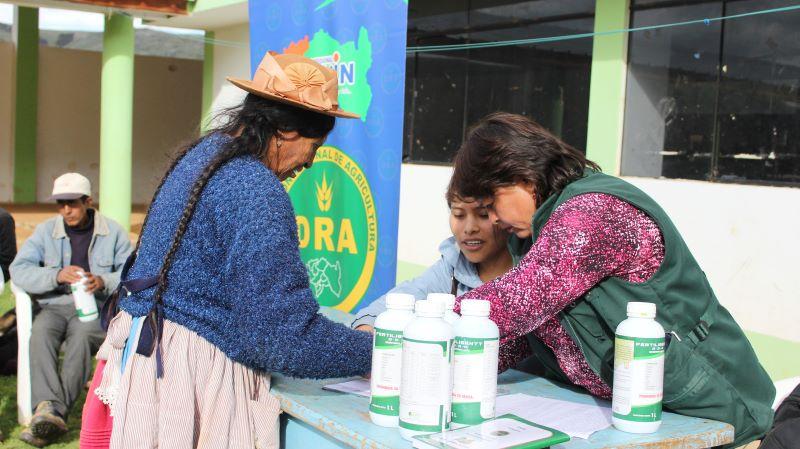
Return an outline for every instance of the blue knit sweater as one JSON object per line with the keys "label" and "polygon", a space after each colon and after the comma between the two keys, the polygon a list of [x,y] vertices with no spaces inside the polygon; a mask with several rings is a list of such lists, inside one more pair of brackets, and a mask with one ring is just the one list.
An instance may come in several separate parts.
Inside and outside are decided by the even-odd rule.
{"label": "blue knit sweater", "polygon": [[[307,273],[299,254],[295,214],[289,198],[278,178],[259,161],[251,156],[232,159],[217,171],[206,186],[170,268],[168,288],[164,294],[165,318],[189,328],[220,348],[229,358],[251,368],[293,376],[319,378],[357,375],[369,372],[371,360],[371,335],[331,321],[318,313],[319,307],[309,288]],[[156,275],[169,248],[194,182],[216,153],[231,139],[227,136],[211,135],[188,153],[169,176],[153,204],[136,261],[128,275],[129,279]],[[120,300],[120,307],[134,316],[145,316],[151,308],[155,287]]]}

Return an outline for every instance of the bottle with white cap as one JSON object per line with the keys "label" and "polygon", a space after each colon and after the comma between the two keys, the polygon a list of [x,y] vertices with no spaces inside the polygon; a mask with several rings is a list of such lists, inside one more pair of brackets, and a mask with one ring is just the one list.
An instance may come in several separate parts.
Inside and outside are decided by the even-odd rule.
{"label": "bottle with white cap", "polygon": [[414,435],[439,432],[449,429],[450,424],[451,384],[451,369],[453,334],[452,326],[443,320],[444,310],[442,303],[428,300],[420,300],[415,303],[416,318],[404,329],[403,338],[399,425],[401,436],[410,441]]}
{"label": "bottle with white cap", "polygon": [[429,293],[427,296],[427,300],[429,300],[437,302],[441,302],[444,306],[445,311],[443,319],[448,323],[452,325],[459,319],[459,315],[454,312],[455,301],[456,297],[454,295],[445,293]]}
{"label": "bottle with white cap", "polygon": [[97,305],[94,295],[86,290],[86,285],[87,279],[84,272],[79,273],[81,279],[71,284],[71,290],[76,311],[77,316],[81,322],[88,322],[96,320],[99,316]]}
{"label": "bottle with white cap", "polygon": [[454,327],[453,383],[452,400],[452,421],[454,427],[478,424],[495,416],[495,401],[497,390],[498,358],[499,352],[499,331],[497,325],[489,319],[490,303],[484,300],[462,300],[461,305],[461,316]]}
{"label": "bottle with white cap", "polygon": [[402,345],[403,332],[409,322],[414,319],[414,310],[415,297],[408,294],[390,293],[385,296],[386,310],[377,316],[374,325],[375,331],[373,345],[371,380],[371,397],[369,411],[370,417],[373,423],[385,427],[397,427],[398,423],[401,379]]}
{"label": "bottle with white cap", "polygon": [[665,334],[663,327],[655,321],[656,307],[654,303],[640,302],[628,302],[627,307],[627,319],[620,323],[616,329],[612,409],[612,423],[619,430],[632,433],[651,433],[657,431],[661,423],[662,408]]}

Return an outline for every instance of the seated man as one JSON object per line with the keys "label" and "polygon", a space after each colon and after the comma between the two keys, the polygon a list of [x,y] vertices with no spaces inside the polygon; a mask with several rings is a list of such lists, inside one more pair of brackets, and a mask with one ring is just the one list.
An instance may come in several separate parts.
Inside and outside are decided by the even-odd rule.
{"label": "seated man", "polygon": [[[38,447],[46,445],[67,431],[66,416],[90,376],[93,356],[105,337],[99,320],[85,322],[79,321],[69,285],[80,280],[85,275],[87,291],[94,294],[99,307],[119,283],[120,271],[131,250],[129,235],[120,225],[92,209],[91,188],[89,180],[80,174],[68,173],[55,180],[52,199],[57,201],[59,215],[38,225],[33,234],[21,247],[9,270],[16,285],[32,295],[42,308],[34,320],[30,342],[32,399],[35,409],[30,427],[19,435],[22,440]],[[66,344],[63,362],[59,373],[59,353],[62,343]]]}

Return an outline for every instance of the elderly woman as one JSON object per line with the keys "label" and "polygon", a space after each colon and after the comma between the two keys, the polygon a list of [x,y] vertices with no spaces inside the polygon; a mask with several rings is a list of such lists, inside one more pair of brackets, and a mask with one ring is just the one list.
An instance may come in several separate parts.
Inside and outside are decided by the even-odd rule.
{"label": "elderly woman", "polygon": [[771,427],[774,387],[741,329],[716,298],[704,274],[667,214],[648,195],[621,179],[600,173],[598,167],[577,151],[528,118],[510,113],[496,113],[481,120],[471,129],[457,155],[451,187],[467,196],[484,199],[493,221],[513,235],[509,245],[514,255],[522,258],[518,266],[496,280],[489,282],[458,299],[478,298],[492,301],[492,318],[501,330],[501,367],[508,367],[527,355],[534,354],[549,377],[584,388],[593,395],[608,399],[612,397],[614,330],[626,317],[626,304],[632,300],[656,303],[659,321],[668,332],[663,394],[663,406],[679,413],[727,422],[735,427],[734,447],[761,437]]}
{"label": "elderly woman", "polygon": [[119,311],[111,322],[102,356],[108,359],[97,393],[113,414],[112,448],[277,448],[279,403],[270,393],[270,372],[297,377],[323,378],[366,374],[370,369],[371,335],[331,321],[319,314],[299,252],[295,218],[291,202],[281,183],[312,164],[316,152],[334,126],[335,117],[356,118],[338,107],[336,73],[314,61],[300,56],[266,54],[252,80],[229,80],[249,93],[240,106],[229,111],[229,121],[186,147],[177,157],[158,187],[146,218],[135,255],[125,267],[119,298]]}

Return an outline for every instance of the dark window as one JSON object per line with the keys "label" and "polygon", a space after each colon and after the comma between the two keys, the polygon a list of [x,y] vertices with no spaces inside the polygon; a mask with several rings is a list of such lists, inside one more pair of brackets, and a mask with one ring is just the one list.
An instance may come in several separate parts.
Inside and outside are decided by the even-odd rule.
{"label": "dark window", "polygon": [[[745,18],[728,22],[724,25],[724,47],[720,79],[719,126],[719,159],[717,165],[717,175],[724,180],[752,180],[800,183],[800,79],[800,12],[794,11]],[[726,6],[726,14],[739,14],[751,11],[781,7],[795,2],[765,0],[729,2]]]}
{"label": "dark window", "polygon": [[[800,183],[800,123],[797,119],[800,103],[800,12],[792,11],[745,17],[726,21],[637,32],[630,35],[622,173],[628,175],[743,182]],[[639,1],[634,2],[632,21],[633,27],[739,14],[795,4],[785,0],[737,0],[688,3]]]}
{"label": "dark window", "polygon": [[[693,25],[635,32],[629,35],[629,56],[623,148],[622,173],[626,175],[679,177],[693,179],[705,179],[710,171],[713,146],[714,119],[717,73],[719,59],[720,21],[706,25]],[[700,4],[634,11],[631,26],[636,27],[721,16],[722,8],[718,3]]]}
{"label": "dark window", "polygon": [[[407,57],[406,105],[404,161],[448,164],[457,149],[468,126],[490,112],[502,110],[530,116],[563,137],[570,144],[583,149],[586,143],[592,44],[591,38],[548,43],[429,53],[410,53]],[[585,33],[593,31],[594,0],[546,1],[473,0],[440,2],[410,0],[409,8],[408,47],[447,44],[478,43]]]}

